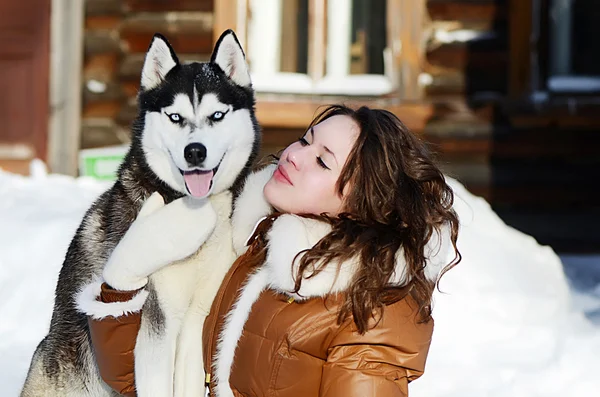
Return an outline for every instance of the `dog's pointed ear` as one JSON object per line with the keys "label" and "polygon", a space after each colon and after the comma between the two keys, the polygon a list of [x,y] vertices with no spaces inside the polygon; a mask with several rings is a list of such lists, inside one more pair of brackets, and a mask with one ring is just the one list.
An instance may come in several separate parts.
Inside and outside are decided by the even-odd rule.
{"label": "dog's pointed ear", "polygon": [[174,51],[164,36],[159,34],[155,34],[147,52],[142,70],[141,79],[141,88],[144,90],[149,90],[154,88],[162,82],[169,71],[179,64],[179,61]]}
{"label": "dog's pointed ear", "polygon": [[241,86],[247,87],[251,86],[251,80],[246,61],[244,52],[233,30],[228,29],[221,35],[216,44],[210,61],[216,64],[225,72],[225,74],[237,84]]}

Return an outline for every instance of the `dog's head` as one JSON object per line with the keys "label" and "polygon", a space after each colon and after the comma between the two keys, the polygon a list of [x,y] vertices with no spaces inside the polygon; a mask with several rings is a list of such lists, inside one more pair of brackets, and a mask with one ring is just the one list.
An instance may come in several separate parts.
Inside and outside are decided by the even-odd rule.
{"label": "dog's head", "polygon": [[134,135],[143,149],[145,160],[152,172],[177,192],[200,198],[229,189],[256,154],[259,143],[259,134],[254,112],[254,95],[244,53],[233,31],[227,30],[219,39],[213,52],[210,62],[181,64],[171,46],[162,35],[155,35],[147,52],[141,75],[141,89],[138,97],[140,113]]}

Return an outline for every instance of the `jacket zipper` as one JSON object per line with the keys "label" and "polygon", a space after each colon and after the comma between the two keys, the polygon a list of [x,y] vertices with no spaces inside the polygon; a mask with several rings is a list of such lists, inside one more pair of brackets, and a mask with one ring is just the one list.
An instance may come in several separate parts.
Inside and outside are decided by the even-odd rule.
{"label": "jacket zipper", "polygon": [[[205,377],[206,391],[206,395],[209,396],[209,386],[211,382],[212,365],[213,343],[212,343],[215,333],[216,335],[219,316],[215,315],[213,320],[209,328],[210,331],[208,340],[210,341],[208,348],[209,366],[209,371],[211,372],[206,372]],[[236,265],[231,272],[228,277],[224,281],[218,295],[215,299],[216,304],[215,308],[218,314],[220,308],[222,304],[223,298],[232,278],[239,269],[242,257],[238,257],[234,263]],[[243,256],[249,253],[255,248],[252,244],[248,249],[248,250]]]}
{"label": "jacket zipper", "polygon": [[[222,283],[222,287],[215,298],[217,313],[221,307],[225,291],[229,285],[233,277],[240,267],[240,263],[242,263],[243,259],[241,259],[247,255],[253,255],[255,250],[257,249],[257,244],[261,245],[265,243],[262,239],[261,233],[257,231],[259,227],[265,219],[269,219],[271,225],[278,215],[270,215],[272,216],[262,218],[256,225],[250,238],[247,242],[248,248],[246,252],[235,260],[234,264],[235,266],[227,278]],[[209,360],[209,372],[205,373],[206,396],[210,396],[210,384],[212,380],[211,374],[212,370],[213,338],[217,331],[218,317],[217,315],[210,326],[209,341],[211,341],[208,346]]]}

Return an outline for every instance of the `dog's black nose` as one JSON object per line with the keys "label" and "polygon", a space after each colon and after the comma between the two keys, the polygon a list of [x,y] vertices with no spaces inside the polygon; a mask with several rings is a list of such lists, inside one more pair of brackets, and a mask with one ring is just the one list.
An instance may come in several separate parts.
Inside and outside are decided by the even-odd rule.
{"label": "dog's black nose", "polygon": [[184,157],[187,162],[189,166],[200,166],[204,161],[206,159],[207,151],[206,147],[200,143],[192,143],[185,147],[184,152]]}

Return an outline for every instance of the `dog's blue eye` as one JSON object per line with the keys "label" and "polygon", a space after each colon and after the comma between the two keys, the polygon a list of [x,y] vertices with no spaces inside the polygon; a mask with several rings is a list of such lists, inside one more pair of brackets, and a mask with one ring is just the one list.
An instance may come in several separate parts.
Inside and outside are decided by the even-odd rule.
{"label": "dog's blue eye", "polygon": [[210,116],[208,117],[212,120],[210,121],[219,121],[223,119],[226,113],[219,111],[217,111]]}
{"label": "dog's blue eye", "polygon": [[167,114],[167,115],[172,122],[175,123],[181,123],[183,119],[182,118],[179,114],[175,113],[171,113],[173,114]]}

